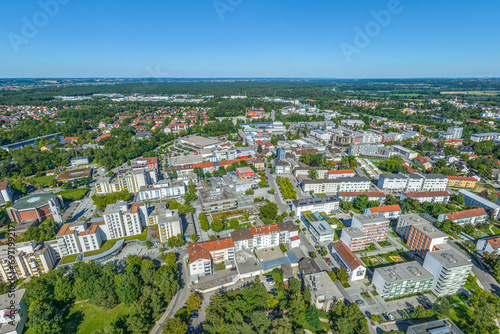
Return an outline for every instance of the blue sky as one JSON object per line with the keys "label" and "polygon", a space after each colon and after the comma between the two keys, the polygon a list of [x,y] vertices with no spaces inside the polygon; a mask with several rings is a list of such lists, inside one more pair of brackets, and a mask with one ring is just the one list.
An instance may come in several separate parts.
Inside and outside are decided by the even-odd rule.
{"label": "blue sky", "polygon": [[[48,0],[34,1],[19,0],[0,2],[0,77],[301,77],[354,78],[459,77],[500,77],[500,19],[500,2],[490,0],[477,3],[470,1],[393,0],[389,1],[369,0],[343,1],[319,0],[186,0],[104,1]],[[371,12],[392,13],[390,18],[377,23]],[[57,12],[48,14],[42,3],[57,3]],[[366,37],[361,39],[356,31],[360,31]]]}

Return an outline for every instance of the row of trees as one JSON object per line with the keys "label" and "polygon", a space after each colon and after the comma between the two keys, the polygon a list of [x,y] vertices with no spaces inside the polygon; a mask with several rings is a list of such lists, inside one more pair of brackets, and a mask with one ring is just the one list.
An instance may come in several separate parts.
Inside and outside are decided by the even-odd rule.
{"label": "row of trees", "polygon": [[277,176],[276,181],[278,184],[280,188],[282,194],[285,199],[297,199],[297,195],[295,190],[291,183],[290,179],[286,177]]}

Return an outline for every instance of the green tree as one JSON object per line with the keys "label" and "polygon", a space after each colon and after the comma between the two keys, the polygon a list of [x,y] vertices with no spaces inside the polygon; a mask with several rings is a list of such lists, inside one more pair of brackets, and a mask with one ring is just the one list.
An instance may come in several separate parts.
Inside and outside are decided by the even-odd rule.
{"label": "green tree", "polygon": [[313,167],[309,168],[308,172],[308,176],[311,180],[315,180],[318,179],[318,174],[317,170]]}
{"label": "green tree", "polygon": [[138,300],[141,292],[141,283],[138,277],[131,273],[127,273],[120,276],[120,279],[116,287],[116,293],[120,301],[124,303],[127,307]]}
{"label": "green tree", "polygon": [[269,333],[272,334],[291,334],[295,333],[293,331],[291,322],[290,322],[288,317],[284,316],[285,317],[279,317],[273,320],[272,323],[272,327]]}
{"label": "green tree", "polygon": [[130,313],[127,319],[127,330],[134,334],[145,334],[149,333],[151,325],[153,321],[151,311],[147,303],[134,303],[132,305]]}
{"label": "green tree", "polygon": [[304,322],[305,318],[305,314],[306,306],[303,297],[300,293],[295,293],[297,294],[293,294],[289,300],[287,311],[288,311],[288,315],[292,323],[295,328],[300,328]]}
{"label": "green tree", "polygon": [[188,328],[187,324],[180,319],[178,318],[169,318],[165,324],[162,333],[165,334],[184,334],[187,332]]}
{"label": "green tree", "polygon": [[336,274],[337,274],[338,279],[344,284],[348,282],[349,278],[349,274],[348,274],[346,269],[345,268],[342,268],[338,269]]}
{"label": "green tree", "polygon": [[221,219],[217,218],[212,221],[211,227],[214,232],[218,232],[222,231],[225,227],[225,225],[222,221]]}
{"label": "green tree", "polygon": [[68,276],[62,276],[57,279],[54,286],[54,299],[57,301],[63,303],[61,304],[66,304],[70,302],[73,298],[74,297],[73,293],[73,289],[72,285],[71,280]]}
{"label": "green tree", "polygon": [[189,296],[187,301],[186,302],[186,306],[191,310],[198,310],[201,308],[202,300],[198,293],[192,292]]}

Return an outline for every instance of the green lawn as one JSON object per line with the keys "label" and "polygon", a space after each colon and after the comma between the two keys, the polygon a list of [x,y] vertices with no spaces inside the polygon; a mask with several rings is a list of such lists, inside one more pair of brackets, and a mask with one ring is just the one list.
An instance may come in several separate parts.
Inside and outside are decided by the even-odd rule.
{"label": "green lawn", "polygon": [[70,308],[69,313],[65,319],[63,333],[90,334],[97,330],[102,329],[121,315],[128,315],[130,309],[121,304],[110,310],[105,310],[99,307],[87,303],[75,304]]}
{"label": "green lawn", "polygon": [[383,241],[378,242],[379,245],[383,247],[391,246],[392,245],[389,241],[385,240]]}
{"label": "green lawn", "polygon": [[33,177],[32,179],[39,183],[41,183],[48,187],[49,185],[50,187],[51,180],[56,178],[56,176],[54,175],[50,176]]}
{"label": "green lawn", "polygon": [[88,191],[88,188],[79,188],[75,189],[71,189],[65,190],[55,193],[57,195],[61,195],[65,201],[72,201],[81,199],[85,196]]}
{"label": "green lawn", "polygon": [[110,249],[115,245],[117,241],[123,239],[126,241],[138,239],[137,240],[145,241],[147,236],[147,227],[141,234],[127,237],[110,240],[107,240],[102,244],[100,249],[92,251],[86,252],[84,253],[84,257],[86,257],[100,254]]}
{"label": "green lawn", "polygon": [[365,251],[372,251],[377,249],[373,243],[368,243],[370,244],[366,244],[365,247]]}
{"label": "green lawn", "polygon": [[62,258],[60,263],[58,264],[65,264],[74,262],[76,259],[78,254],[72,254],[74,255],[69,255]]}
{"label": "green lawn", "polygon": [[495,234],[496,235],[500,234],[500,228],[496,227],[498,226],[493,226],[491,229]]}

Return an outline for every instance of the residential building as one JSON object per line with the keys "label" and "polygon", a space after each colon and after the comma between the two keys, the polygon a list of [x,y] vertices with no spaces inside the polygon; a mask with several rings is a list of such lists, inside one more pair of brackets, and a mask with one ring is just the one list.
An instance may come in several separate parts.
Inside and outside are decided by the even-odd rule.
{"label": "residential building", "polygon": [[6,283],[30,276],[38,276],[49,271],[54,268],[56,261],[49,247],[41,243],[39,244],[33,241],[29,241],[25,242],[16,243],[14,249],[8,245],[0,246],[0,282]]}
{"label": "residential building", "polygon": [[253,162],[252,162],[254,166],[257,170],[265,170],[265,163],[261,156],[257,156]]}
{"label": "residential building", "polygon": [[114,204],[110,204],[106,206],[103,216],[105,224],[106,239],[113,239],[136,235],[141,234],[148,220],[148,214],[147,205],[144,203],[135,203],[131,205],[124,201],[118,201]]}
{"label": "residential building", "polygon": [[467,190],[463,189],[459,191],[459,194],[462,194],[464,198],[465,204],[469,206],[478,206],[484,208],[488,214],[492,219],[498,219],[500,210],[500,205],[492,202],[482,197]]}
{"label": "residential building", "polygon": [[275,174],[278,175],[290,174],[291,172],[291,166],[289,162],[281,160],[275,159],[273,161],[273,166],[275,169]]}
{"label": "residential building", "polygon": [[366,177],[341,177],[337,179],[341,182],[340,183],[339,192],[350,192],[363,191],[367,191],[369,190],[371,185],[371,181]]}
{"label": "residential building", "polygon": [[378,213],[382,214],[388,219],[395,219],[399,218],[402,212],[400,206],[396,204],[396,205],[381,206],[379,207],[366,208],[364,213],[367,214],[371,214]]}
{"label": "residential building", "polygon": [[413,325],[409,326],[405,334],[464,334],[450,319],[446,318]]}
{"label": "residential building", "polygon": [[490,140],[496,140],[500,139],[500,133],[499,133],[493,132],[495,133],[487,133],[473,134],[470,138],[471,141],[476,142],[480,142]]}
{"label": "residential building", "polygon": [[384,145],[379,143],[375,144],[368,144],[362,143],[360,144],[350,144],[348,153],[349,155],[358,156],[377,156],[382,154],[380,150],[384,148]]}
{"label": "residential building", "polygon": [[12,221],[17,221],[18,223],[37,222],[41,222],[49,218],[53,217],[56,222],[63,223],[61,211],[64,206],[63,198],[59,195],[55,195],[52,193],[37,193],[20,199],[13,204],[7,211]]}
{"label": "residential building", "polygon": [[342,229],[340,240],[353,252],[358,251],[364,250],[366,243],[369,243],[369,239],[365,233],[361,231],[358,227],[348,227]]}
{"label": "residential building", "polygon": [[448,127],[447,132],[447,134],[451,135],[451,138],[449,139],[461,139],[463,131],[463,128],[461,127]]}
{"label": "residential building", "polygon": [[366,273],[366,268],[363,264],[341,240],[337,242],[329,245],[331,253],[342,268],[346,269],[350,277],[351,281],[363,279]]}
{"label": "residential building", "polygon": [[188,244],[189,258],[189,268],[190,276],[194,276],[201,277],[206,275],[213,274],[214,266],[223,263],[228,267],[233,266],[235,250],[233,240],[232,238],[221,238],[217,239]]}
{"label": "residential building", "polygon": [[430,223],[430,222],[417,214],[411,213],[409,214],[401,215],[398,220],[397,225],[395,230],[398,235],[400,235],[403,240],[407,240],[410,230],[411,225],[418,224],[425,222]]}
{"label": "residential building", "polygon": [[[298,167],[293,170],[293,171],[294,176],[298,179],[300,175],[303,175],[308,176],[310,168],[312,167]],[[329,169],[326,167],[314,167],[318,174],[318,179],[324,179],[328,178]]]}
{"label": "residential building", "polygon": [[442,245],[447,243],[449,235],[444,232],[440,230],[430,223],[426,221],[410,225],[408,236],[406,240],[406,245],[418,255],[422,258],[425,258],[426,254],[437,249],[438,245]]}
{"label": "residential building", "polygon": [[0,181],[0,203],[4,203],[6,202],[13,201],[14,192],[9,182],[10,181]]}
{"label": "residential building", "polygon": [[287,221],[285,222],[279,223],[277,224],[279,231],[280,235],[279,236],[279,243],[282,244],[287,243],[289,244],[291,248],[299,247],[300,245],[300,239],[298,235],[298,228],[291,221]]}
{"label": "residential building", "polygon": [[318,130],[313,130],[310,132],[310,136],[315,138],[319,140],[326,141],[330,141],[331,135],[332,135],[330,132],[317,129]]}
{"label": "residential building", "polygon": [[70,162],[73,167],[76,167],[82,165],[88,165],[89,163],[89,158],[86,156],[82,156],[84,157],[76,157],[71,159],[71,162]]}
{"label": "residential building", "polygon": [[312,192],[317,194],[320,193],[335,193],[339,191],[341,183],[338,179],[304,179],[301,184],[302,190],[305,192]]}
{"label": "residential building", "polygon": [[365,192],[355,191],[351,192],[339,191],[337,194],[338,198],[343,201],[350,202],[354,201],[359,195],[364,195],[368,196],[368,200],[371,201],[377,201],[381,203],[382,205],[385,201],[385,194],[382,192]]}
{"label": "residential building", "polygon": [[100,230],[104,224],[104,220],[92,223],[91,227],[83,231],[78,233],[78,240],[81,247],[81,252],[87,252],[97,250],[101,248],[102,244],[102,239],[101,235],[102,233]]}
{"label": "residential building", "polygon": [[447,296],[457,294],[464,284],[472,267],[471,259],[460,254],[450,248],[446,248],[426,253],[427,254],[424,261],[423,266],[426,269],[435,277],[432,290],[438,297]]}
{"label": "residential building", "polygon": [[402,297],[408,295],[419,293],[423,293],[431,290],[434,280],[434,276],[415,260],[410,262],[400,263],[380,268],[375,269],[373,276],[372,284],[379,295],[385,299],[390,299]]}
{"label": "residential building", "polygon": [[58,251],[63,257],[66,256],[80,253],[82,250],[78,237],[78,233],[85,231],[86,225],[80,225],[80,226],[69,223],[65,223],[61,228],[56,235]]}
{"label": "residential building", "polygon": [[476,179],[472,177],[454,176],[448,176],[449,181],[448,182],[448,187],[468,188],[471,189],[475,188],[477,180]]}
{"label": "residential building", "polygon": [[201,189],[198,190],[198,197],[201,203],[202,209],[205,213],[228,211],[238,208],[237,196],[235,190],[230,187],[226,185],[218,185],[210,187]]}
{"label": "residential building", "polygon": [[[140,191],[141,187],[144,187],[150,184],[154,183],[148,175],[148,172],[144,170],[133,170],[127,173],[119,173],[112,182],[110,177],[105,177],[99,178],[96,182],[96,192],[99,194],[105,194],[115,192],[119,192],[123,190],[133,193]],[[153,168],[152,171],[156,171]]]}
{"label": "residential building", "polygon": [[15,291],[15,293],[9,292],[0,296],[0,332],[3,334],[20,334],[24,332],[25,327],[28,317],[28,310],[29,308],[24,298],[24,295],[27,289],[20,289]]}
{"label": "residential building", "polygon": [[438,221],[442,222],[447,219],[448,219],[459,225],[463,226],[469,223],[473,225],[480,224],[484,223],[488,217],[488,215],[484,208],[475,208],[477,209],[472,209],[460,211],[449,213],[440,214],[438,217]]}
{"label": "residential building", "polygon": [[491,254],[500,254],[500,236],[490,236],[492,237],[488,237],[476,240],[476,245],[477,253],[481,255],[486,252],[490,253]]}
{"label": "residential building", "polygon": [[401,155],[405,160],[409,160],[410,161],[417,157],[418,155],[418,153],[416,152],[399,145],[392,145],[391,147],[393,151]]}
{"label": "residential building", "polygon": [[153,185],[141,186],[137,195],[138,200],[144,201],[169,198],[180,197],[184,195],[186,191],[186,187],[183,181],[176,180],[175,181],[165,182],[160,182]]}
{"label": "residential building", "polygon": [[305,257],[303,259],[299,261],[299,267],[302,273],[302,275],[309,275],[318,273],[322,271],[313,258]]}
{"label": "residential building", "polygon": [[305,211],[321,211],[330,214],[339,209],[339,201],[336,197],[332,196],[325,196],[321,197],[317,197],[301,199],[292,201],[292,211],[295,211],[296,216],[301,217],[301,213]]}
{"label": "residential building", "polygon": [[304,275],[304,282],[305,286],[309,287],[311,292],[311,300],[305,302],[309,302],[317,308],[327,312],[331,310],[332,306],[338,302],[343,301],[344,298],[341,292],[326,272],[313,273],[315,274]]}
{"label": "residential building", "polygon": [[241,178],[253,178],[255,175],[254,171],[249,167],[237,167],[235,170],[236,174]]}
{"label": "residential building", "polygon": [[159,238],[161,243],[166,243],[170,237],[174,237],[180,234],[182,235],[183,233],[181,222],[178,209],[168,209],[164,203],[156,203],[151,213],[149,213],[148,220],[148,225],[158,225]]}
{"label": "residential building", "polygon": [[369,241],[385,241],[387,232],[389,225],[389,219],[385,217],[382,213],[374,213],[372,214],[355,214],[352,218],[351,227],[358,227],[361,231],[365,233]]}
{"label": "residential building", "polygon": [[327,244],[334,241],[334,229],[326,221],[322,220],[323,221],[311,221],[309,225],[309,230],[314,240],[318,244]]}
{"label": "residential building", "polygon": [[418,191],[422,189],[424,181],[424,177],[419,174],[413,173],[415,174],[380,174],[377,186],[381,189],[390,190]]}
{"label": "residential building", "polygon": [[412,199],[417,200],[420,202],[424,202],[439,203],[446,204],[449,202],[450,196],[448,192],[446,191],[424,191],[420,192],[415,192],[403,193],[401,196],[401,200],[403,200],[407,198],[411,198]]}
{"label": "residential building", "polygon": [[22,251],[24,253],[22,255],[25,266],[29,275],[38,277],[43,274],[45,274],[55,267],[56,260],[49,246],[42,244],[37,244],[32,241],[30,245],[26,246],[23,248],[18,248],[18,251]]}
{"label": "residential building", "polygon": [[60,141],[64,139],[62,133],[54,133],[54,134],[43,136],[41,136],[34,138],[18,142],[6,145],[0,146],[0,148],[8,152],[8,151],[18,149],[20,149],[26,146],[31,146],[35,148],[43,137],[45,139],[48,141],[51,140],[59,139]]}
{"label": "residential building", "polygon": [[231,236],[233,239],[235,250],[269,248],[267,247],[279,246],[280,238],[280,232],[277,224],[271,224],[240,231],[231,232]]}
{"label": "residential building", "polygon": [[350,169],[346,169],[348,170],[328,170],[328,173],[327,178],[330,179],[334,179],[348,177],[355,177],[356,174],[354,170]]}
{"label": "residential building", "polygon": [[423,184],[421,190],[430,192],[437,191],[445,191],[448,184],[448,177],[442,174],[421,174],[424,178]]}

